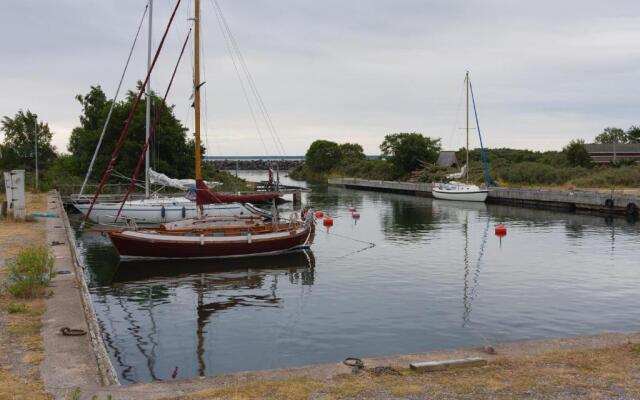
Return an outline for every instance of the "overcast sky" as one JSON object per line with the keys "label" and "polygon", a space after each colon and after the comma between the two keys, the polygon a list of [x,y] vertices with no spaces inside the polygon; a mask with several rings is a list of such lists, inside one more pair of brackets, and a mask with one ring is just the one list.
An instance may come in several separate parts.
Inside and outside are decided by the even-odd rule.
{"label": "overcast sky", "polygon": [[[590,140],[606,126],[628,127],[640,123],[640,1],[560,0],[515,1],[511,0],[459,1],[394,0],[219,0],[288,156],[302,154],[315,138],[361,143],[368,154],[377,154],[385,133],[415,131],[442,138],[445,149],[456,149],[464,143],[463,79],[466,69],[471,72],[485,146],[558,150],[574,137]],[[80,104],[73,98],[98,83],[112,97],[147,0],[4,0],[0,18],[0,117],[27,108],[37,113],[55,132],[54,145],[65,151],[70,132],[78,123]],[[276,154],[275,145],[261,119],[264,147],[257,132],[216,19],[213,0],[202,0],[204,65],[206,77],[206,151],[213,155]],[[190,1],[184,0],[152,80],[155,90],[163,91],[189,25]],[[178,118],[191,127],[193,120],[189,106],[191,61],[185,62],[170,98]],[[146,62],[146,25],[135,51],[125,84],[128,89],[144,77]],[[175,0],[154,0],[154,45],[158,43]]]}

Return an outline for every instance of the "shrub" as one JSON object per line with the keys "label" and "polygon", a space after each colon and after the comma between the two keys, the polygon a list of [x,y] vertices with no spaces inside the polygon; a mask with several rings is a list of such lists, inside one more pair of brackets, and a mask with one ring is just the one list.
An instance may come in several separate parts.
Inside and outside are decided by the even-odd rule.
{"label": "shrub", "polygon": [[499,178],[509,183],[534,185],[539,184],[545,185],[564,184],[572,178],[580,177],[587,173],[587,169],[580,167],[570,168],[554,167],[546,164],[535,162],[522,162],[509,165],[498,172]]}
{"label": "shrub", "polygon": [[10,294],[19,298],[31,298],[43,295],[48,282],[54,276],[53,269],[54,259],[47,246],[35,246],[22,249],[15,258],[8,261],[7,264],[10,281],[7,288]]}
{"label": "shrub", "polygon": [[572,180],[575,185],[581,187],[591,187],[636,186],[640,186],[640,165],[630,165],[628,166],[622,166],[618,168],[604,167],[588,175],[585,175]]}

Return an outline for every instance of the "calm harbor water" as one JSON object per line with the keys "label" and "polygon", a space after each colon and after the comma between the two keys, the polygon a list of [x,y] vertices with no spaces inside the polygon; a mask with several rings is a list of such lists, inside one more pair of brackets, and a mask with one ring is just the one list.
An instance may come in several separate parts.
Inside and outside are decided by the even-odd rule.
{"label": "calm harbor water", "polygon": [[[227,261],[120,262],[106,237],[87,233],[79,236],[94,303],[109,353],[123,383],[168,379],[177,368],[177,377],[192,377],[231,372],[340,361],[349,356],[364,357],[425,351],[500,342],[640,329],[640,224],[624,219],[468,203],[447,202],[409,196],[314,186],[303,200],[306,205],[326,211],[336,223],[329,231],[320,224],[310,252],[268,258]],[[501,239],[494,235],[495,225],[506,224],[509,234]],[[347,208],[356,207],[362,217],[353,219]]]}

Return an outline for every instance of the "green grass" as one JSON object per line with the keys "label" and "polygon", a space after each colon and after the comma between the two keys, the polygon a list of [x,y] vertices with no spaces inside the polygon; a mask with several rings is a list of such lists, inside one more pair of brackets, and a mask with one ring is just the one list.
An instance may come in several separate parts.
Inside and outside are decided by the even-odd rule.
{"label": "green grass", "polygon": [[13,296],[19,298],[34,298],[44,295],[45,289],[49,281],[54,275],[53,269],[54,259],[48,247],[46,246],[32,246],[20,250],[15,258],[11,259],[7,262],[7,271],[9,275],[9,282],[7,288],[8,292]]}
{"label": "green grass", "polygon": [[29,311],[26,305],[25,304],[15,303],[9,303],[6,307],[7,312],[10,314],[17,314],[26,313]]}

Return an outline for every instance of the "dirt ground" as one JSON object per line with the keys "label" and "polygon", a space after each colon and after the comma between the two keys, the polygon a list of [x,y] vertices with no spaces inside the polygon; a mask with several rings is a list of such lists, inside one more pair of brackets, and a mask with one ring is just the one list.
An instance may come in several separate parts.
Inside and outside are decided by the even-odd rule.
{"label": "dirt ground", "polygon": [[[45,392],[43,384],[39,377],[39,365],[44,356],[40,333],[42,312],[44,312],[44,303],[43,299],[27,300],[13,299],[4,289],[7,278],[5,267],[5,261],[16,255],[22,247],[46,243],[46,238],[43,221],[19,222],[4,219],[0,219],[0,399],[47,399],[51,397]],[[29,194],[27,196],[27,207],[28,213],[45,212],[47,208],[46,194]]]}

